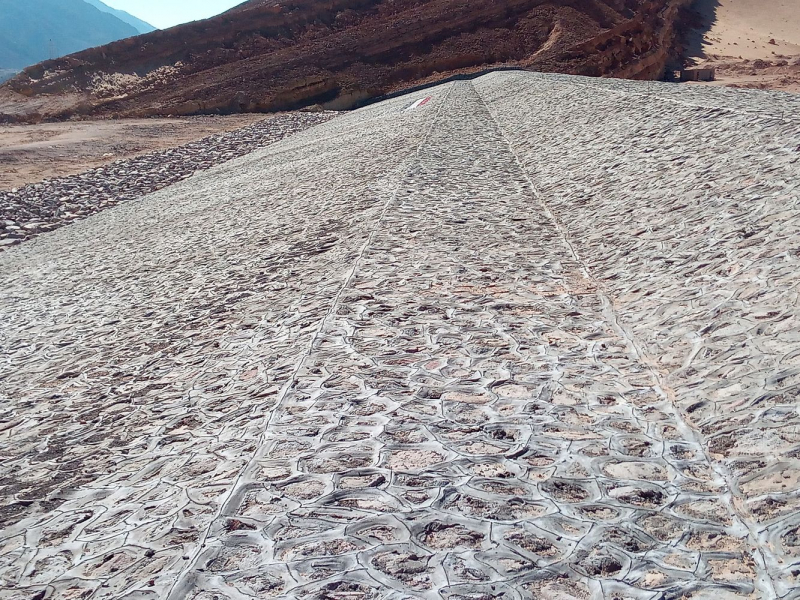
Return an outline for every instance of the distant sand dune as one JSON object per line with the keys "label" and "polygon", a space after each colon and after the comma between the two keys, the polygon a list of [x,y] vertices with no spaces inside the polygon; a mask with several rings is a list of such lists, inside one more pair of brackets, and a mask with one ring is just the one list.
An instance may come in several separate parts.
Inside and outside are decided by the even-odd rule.
{"label": "distant sand dune", "polygon": [[[711,55],[739,57],[749,60],[771,58],[774,54],[800,55],[800,0],[701,0],[695,4],[697,9],[711,26],[706,34],[702,50],[707,57]],[[771,45],[770,40],[776,41]]]}
{"label": "distant sand dune", "polygon": [[693,7],[702,17],[698,27],[689,38],[686,55],[690,63],[715,66],[718,80],[713,84],[800,92],[800,0],[698,0]]}

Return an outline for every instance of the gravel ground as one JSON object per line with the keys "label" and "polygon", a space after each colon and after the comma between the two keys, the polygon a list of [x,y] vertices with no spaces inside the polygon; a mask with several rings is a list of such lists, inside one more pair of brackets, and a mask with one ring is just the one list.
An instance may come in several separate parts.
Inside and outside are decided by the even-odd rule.
{"label": "gravel ground", "polygon": [[181,180],[191,177],[194,173],[247,154],[312,126],[325,122],[339,114],[331,111],[319,113],[291,113],[278,115],[231,132],[209,136],[179,147],[145,154],[131,159],[119,160],[77,175],[51,179],[6,191],[0,191],[0,251],[44,232],[53,230],[125,201],[134,200]]}
{"label": "gravel ground", "polygon": [[0,190],[6,191],[46,180],[76,175],[91,169],[103,166],[117,160],[129,159],[149,153],[177,147],[210,136],[224,134],[264,120],[268,115],[246,113],[230,115],[211,115],[138,119],[102,119],[32,124],[0,125]]}
{"label": "gravel ground", "polygon": [[[763,109],[781,102],[778,94],[707,89],[698,106],[674,95],[675,87],[516,73],[499,73],[367,107],[149,195],[9,249],[0,258],[0,456],[0,597],[234,600],[262,598],[373,599],[799,598],[800,544],[799,284],[800,134],[795,121]],[[408,106],[425,95],[432,101],[411,111]]]}

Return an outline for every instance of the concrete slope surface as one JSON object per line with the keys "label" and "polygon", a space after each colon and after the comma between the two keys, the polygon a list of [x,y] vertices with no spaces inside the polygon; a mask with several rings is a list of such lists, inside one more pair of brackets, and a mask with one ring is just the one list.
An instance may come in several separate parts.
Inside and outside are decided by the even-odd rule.
{"label": "concrete slope surface", "polygon": [[449,84],[358,110],[131,203],[119,205],[0,253],[0,491],[0,598],[252,599],[796,598],[800,573],[800,420],[796,400],[800,377],[798,318],[800,199],[800,98],[784,95],[514,72]]}

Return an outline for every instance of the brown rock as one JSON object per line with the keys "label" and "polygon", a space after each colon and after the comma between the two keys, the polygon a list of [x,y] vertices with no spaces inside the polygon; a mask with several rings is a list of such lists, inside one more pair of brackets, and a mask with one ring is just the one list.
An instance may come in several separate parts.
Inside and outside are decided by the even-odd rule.
{"label": "brown rock", "polygon": [[0,122],[67,118],[74,115],[135,116],[275,111],[317,106],[342,109],[398,89],[500,65],[596,76],[605,75],[647,79],[660,77],[676,43],[675,26],[686,0],[632,0],[623,4],[612,0],[511,0],[504,2],[464,2],[460,0],[382,0],[366,3],[355,0],[285,0],[279,3],[251,0],[217,17],[135,37],[29,67],[0,91]]}

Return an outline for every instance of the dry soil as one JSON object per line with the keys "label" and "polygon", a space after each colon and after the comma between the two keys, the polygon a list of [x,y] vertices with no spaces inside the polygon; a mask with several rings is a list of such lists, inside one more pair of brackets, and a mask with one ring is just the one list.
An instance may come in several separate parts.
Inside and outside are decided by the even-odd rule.
{"label": "dry soil", "polygon": [[51,178],[75,174],[123,158],[129,158],[156,150],[175,147],[207,136],[234,130],[264,119],[264,114],[244,114],[242,115],[120,120],[98,120],[27,125],[0,125],[0,190],[6,190]]}
{"label": "dry soil", "polygon": [[702,66],[714,66],[717,71],[715,85],[800,92],[800,4],[795,0],[702,0],[695,5],[702,18],[704,31],[696,32],[689,55],[692,62]]}

